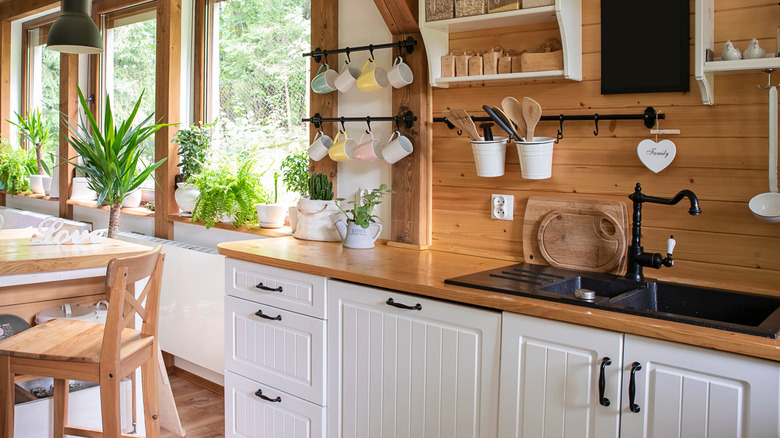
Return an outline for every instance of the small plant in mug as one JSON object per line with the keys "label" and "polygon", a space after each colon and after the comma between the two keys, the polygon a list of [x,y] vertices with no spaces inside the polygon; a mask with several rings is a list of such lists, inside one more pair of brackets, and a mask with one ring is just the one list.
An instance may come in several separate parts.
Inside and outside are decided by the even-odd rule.
{"label": "small plant in mug", "polygon": [[[364,228],[368,228],[374,219],[380,220],[379,217],[373,214],[374,208],[382,202],[382,199],[385,194],[392,194],[396,192],[387,189],[387,184],[381,184],[379,188],[372,189],[369,193],[365,194],[361,198],[362,203],[360,204],[354,200],[346,202],[354,207],[345,210],[340,207],[337,202],[338,209],[347,217],[347,222],[351,222]],[[337,201],[344,201],[344,198],[338,198]]]}

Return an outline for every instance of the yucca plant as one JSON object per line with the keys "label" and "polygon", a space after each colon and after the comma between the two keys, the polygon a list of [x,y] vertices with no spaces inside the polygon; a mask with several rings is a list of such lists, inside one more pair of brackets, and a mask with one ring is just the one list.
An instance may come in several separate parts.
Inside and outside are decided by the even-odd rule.
{"label": "yucca plant", "polygon": [[68,125],[72,135],[67,139],[81,158],[81,164],[76,156],[69,161],[75,168],[82,171],[87,178],[89,187],[98,193],[97,204],[107,202],[110,208],[108,238],[114,238],[118,234],[122,202],[127,195],[138,188],[149,175],[168,158],[144,167],[140,172],[138,167],[142,153],[141,143],[161,128],[172,124],[150,124],[153,114],[147,117],[134,128],[132,125],[140,106],[144,92],[140,96],[128,118],[116,125],[114,121],[109,98],[106,96],[104,120],[102,130],[89,108],[79,87],[78,94],[86,119],[81,119],[79,124],[80,130],[76,129],[69,121]]}
{"label": "yucca plant", "polygon": [[49,136],[49,129],[41,118],[41,113],[37,107],[33,110],[28,110],[26,119],[16,112],[17,123],[8,120],[8,122],[19,128],[19,132],[23,139],[29,141],[34,145],[36,154],[38,175],[48,175],[48,170],[43,160],[43,146]]}

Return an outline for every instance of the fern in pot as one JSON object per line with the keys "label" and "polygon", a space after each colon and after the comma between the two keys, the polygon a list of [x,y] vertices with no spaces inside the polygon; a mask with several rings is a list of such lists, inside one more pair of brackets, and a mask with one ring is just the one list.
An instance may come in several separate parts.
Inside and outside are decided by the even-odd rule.
{"label": "fern in pot", "polygon": [[33,193],[40,194],[49,193],[52,181],[50,174],[50,168],[44,160],[44,144],[47,140],[50,134],[45,122],[42,120],[40,110],[37,108],[33,110],[28,110],[26,118],[16,113],[17,122],[7,121],[17,127],[22,141],[29,141],[34,147],[37,166],[37,172],[30,175],[30,186]]}
{"label": "fern in pot", "polygon": [[180,173],[176,175],[176,182],[177,188],[174,194],[175,199],[184,217],[190,217],[200,193],[196,185],[189,182],[190,178],[202,171],[206,163],[211,144],[211,133],[214,123],[210,124],[194,126],[187,128],[180,129],[171,141],[179,145],[178,150]]}
{"label": "fern in pot", "polygon": [[37,166],[35,156],[32,150],[25,150],[21,148],[15,148],[5,139],[0,140],[0,188],[10,194],[16,194],[30,191],[30,175],[36,172]]}
{"label": "fern in pot", "polygon": [[98,125],[79,87],[78,92],[80,102],[86,118],[80,120],[78,129],[69,123],[70,134],[68,141],[79,156],[71,159],[71,164],[79,171],[83,172],[88,181],[89,188],[97,192],[97,205],[107,201],[110,211],[108,237],[113,238],[118,234],[122,202],[129,194],[137,189],[167,158],[148,165],[141,163],[142,143],[161,128],[170,124],[151,124],[153,115],[149,115],[137,125],[132,126],[143,98],[143,90],[127,119],[115,123],[109,98],[106,97],[103,126]]}
{"label": "fern in pot", "polygon": [[[365,194],[360,196],[360,203],[357,200],[347,201],[352,207],[345,210],[339,206],[339,210],[347,217],[346,222],[340,219],[335,224],[338,231],[343,241],[343,246],[348,248],[363,249],[373,248],[375,242],[379,236],[382,230],[382,224],[375,221],[380,218],[372,213],[374,208],[381,203],[384,195],[395,193],[391,190],[388,190],[386,184],[381,184],[379,188],[376,188]],[[342,201],[345,199],[339,198],[338,201]],[[372,233],[372,228],[375,229]]]}
{"label": "fern in pot", "polygon": [[293,237],[304,240],[327,241],[342,241],[335,226],[335,222],[339,214],[339,210],[334,199],[333,185],[326,174],[314,173],[307,178],[308,191],[309,195],[300,197],[297,207],[298,223]]}

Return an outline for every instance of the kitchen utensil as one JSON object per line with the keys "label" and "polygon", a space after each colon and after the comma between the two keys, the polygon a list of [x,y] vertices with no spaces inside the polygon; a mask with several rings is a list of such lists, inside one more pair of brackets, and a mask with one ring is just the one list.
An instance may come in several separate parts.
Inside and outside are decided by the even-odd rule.
{"label": "kitchen utensil", "polygon": [[763,193],[755,196],[749,202],[749,207],[754,216],[763,221],[771,223],[776,223],[780,222],[780,193],[778,193],[778,126],[777,117],[778,94],[777,87],[771,86],[769,92],[769,183],[769,192]]}
{"label": "kitchen utensil", "polygon": [[515,125],[505,112],[500,108],[495,106],[490,108],[495,112],[497,116],[502,119],[507,126],[511,128],[514,133],[515,139],[525,140],[519,133],[516,129]]}
{"label": "kitchen utensil", "polygon": [[480,125],[480,127],[483,131],[483,137],[485,141],[493,141],[492,129],[491,129],[493,125],[492,123],[484,123]]}
{"label": "kitchen utensil", "polygon": [[491,118],[496,124],[509,134],[510,137],[518,141],[523,141],[519,137],[516,132],[511,126],[511,122],[508,127],[504,121],[491,107],[487,105],[483,105],[483,109]]}
{"label": "kitchen utensil", "polygon": [[[584,271],[621,274],[625,272],[625,261],[629,236],[626,234],[629,229],[627,208],[624,202],[576,198],[531,196],[528,201],[523,221],[523,252],[526,263],[557,266]],[[540,230],[545,219],[547,222],[540,239]],[[539,248],[543,244],[544,250]]]}
{"label": "kitchen utensil", "polygon": [[523,117],[522,106],[518,100],[510,96],[502,99],[502,108],[504,112],[516,126],[516,130],[519,136],[524,138],[527,137],[527,129],[525,121]]}
{"label": "kitchen utensil", "polygon": [[530,141],[534,141],[534,134],[535,128],[541,117],[542,111],[540,104],[534,100],[528,97],[524,97],[522,107],[523,116],[527,129],[527,135],[524,137]]}
{"label": "kitchen utensil", "polygon": [[472,139],[470,140],[481,141],[482,140],[473,121],[466,111],[463,109],[456,108],[451,110],[450,111],[454,119],[458,120],[460,122],[461,128]]}

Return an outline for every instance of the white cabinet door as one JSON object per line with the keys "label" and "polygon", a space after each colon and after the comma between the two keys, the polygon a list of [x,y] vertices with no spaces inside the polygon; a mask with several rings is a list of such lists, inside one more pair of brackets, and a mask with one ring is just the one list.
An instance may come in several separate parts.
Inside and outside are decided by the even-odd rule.
{"label": "white cabinet door", "polygon": [[[350,438],[384,437],[454,438],[469,437],[493,438],[496,434],[497,412],[500,313],[478,309],[362,286],[329,280],[328,366],[329,370],[328,436]],[[390,298],[396,305],[406,305],[412,309],[397,308],[387,303]]]}
{"label": "white cabinet door", "polygon": [[226,366],[228,370],[321,405],[325,405],[325,352],[326,340],[325,321],[299,314],[229,296],[225,298],[226,321]]}
{"label": "white cabinet door", "polygon": [[[622,411],[622,437],[687,438],[731,438],[778,437],[780,382],[780,365],[774,362],[663,341],[626,335],[623,368],[625,393]],[[636,362],[641,368],[634,371],[635,387],[634,412],[632,411],[628,392],[631,388],[632,368]]]}
{"label": "white cabinet door", "polygon": [[316,405],[228,371],[225,375],[225,383],[226,437],[231,438],[325,438],[325,408]]}
{"label": "white cabinet door", "polygon": [[[619,333],[504,312],[502,322],[501,385],[499,416],[499,438],[544,438],[583,437],[602,438],[619,436],[621,368],[623,335]],[[602,367],[604,374],[604,400],[601,399],[599,390]]]}

